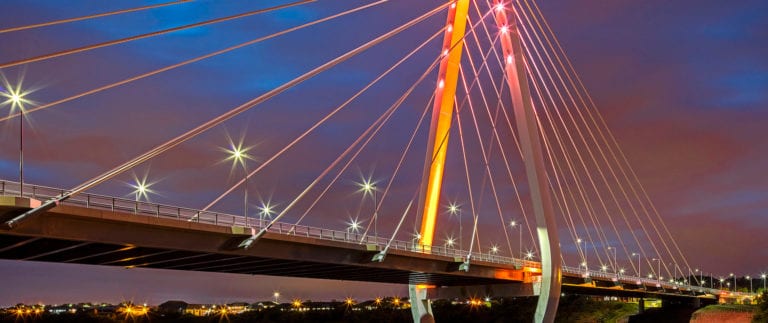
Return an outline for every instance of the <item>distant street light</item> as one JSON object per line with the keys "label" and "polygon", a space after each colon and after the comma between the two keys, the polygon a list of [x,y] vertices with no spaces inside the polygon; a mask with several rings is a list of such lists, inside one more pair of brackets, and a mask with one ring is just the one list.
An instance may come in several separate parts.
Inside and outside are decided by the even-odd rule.
{"label": "distant street light", "polygon": [[752,293],[753,287],[752,281],[750,276],[748,274],[745,278],[748,280],[749,280],[750,285],[750,289],[749,292]]}
{"label": "distant street light", "polygon": [[768,289],[766,289],[766,278],[767,276],[764,272],[763,274],[762,272],[761,277],[763,280],[763,292],[766,292]]}
{"label": "distant street light", "polygon": [[734,293],[737,289],[736,276],[735,277],[734,273],[730,273],[730,277],[733,277]]}

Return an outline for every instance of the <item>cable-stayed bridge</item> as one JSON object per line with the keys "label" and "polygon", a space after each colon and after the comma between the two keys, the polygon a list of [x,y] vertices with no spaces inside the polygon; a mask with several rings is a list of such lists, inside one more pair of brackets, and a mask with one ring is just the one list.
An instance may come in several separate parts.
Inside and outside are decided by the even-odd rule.
{"label": "cable-stayed bridge", "polygon": [[[722,292],[696,274],[665,224],[535,2],[459,1],[410,4],[386,1],[327,4],[321,1],[274,2],[221,8],[184,1],[110,11],[0,29],[0,36],[50,37],[71,24],[89,31],[100,18],[116,29],[135,23],[129,33],[107,31],[85,44],[77,42],[0,60],[8,114],[0,122],[18,129],[3,155],[19,157],[19,181],[2,180],[2,258],[104,265],[389,282],[411,284],[415,320],[430,313],[426,289],[450,295],[474,286],[503,295],[541,295],[537,320],[551,321],[560,291],[674,299],[714,299],[721,296],[751,298],[755,295]],[[23,80],[59,73],[77,84],[54,91],[26,88]],[[172,22],[152,24],[149,13],[168,14]],[[130,58],[122,66],[98,60],[111,55]],[[181,114],[171,108],[180,96],[190,98]],[[334,38],[344,39],[336,48],[329,45]],[[76,65],[88,74],[68,70]],[[23,69],[22,77],[7,76]],[[51,169],[48,161],[63,161]]]}

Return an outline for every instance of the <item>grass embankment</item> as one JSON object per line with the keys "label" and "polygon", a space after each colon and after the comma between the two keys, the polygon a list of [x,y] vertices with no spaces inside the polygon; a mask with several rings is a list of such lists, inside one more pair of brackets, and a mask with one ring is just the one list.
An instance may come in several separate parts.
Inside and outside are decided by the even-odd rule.
{"label": "grass embankment", "polygon": [[636,303],[609,302],[593,300],[583,297],[567,297],[560,302],[556,322],[573,322],[578,323],[585,322],[601,322],[610,323],[627,322],[629,316],[637,313],[638,308]]}
{"label": "grass embankment", "polygon": [[695,323],[743,323],[747,323],[752,322],[753,317],[756,310],[756,306],[748,305],[723,304],[721,305],[710,305],[696,311],[692,316],[690,322]]}

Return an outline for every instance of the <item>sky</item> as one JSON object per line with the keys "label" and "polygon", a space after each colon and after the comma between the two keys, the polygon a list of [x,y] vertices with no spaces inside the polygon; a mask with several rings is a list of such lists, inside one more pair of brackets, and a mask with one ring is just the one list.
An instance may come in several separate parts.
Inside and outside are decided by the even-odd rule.
{"label": "sky", "polygon": [[[768,144],[763,134],[768,122],[768,3],[756,0],[727,4],[714,1],[567,1],[539,0],[538,4],[650,197],[691,266],[716,275],[754,275],[767,271],[768,212]],[[396,0],[78,99],[28,114],[24,122],[25,182],[63,188],[75,186],[191,128],[256,97],[440,5],[439,1],[402,1]],[[381,231],[390,235],[406,204],[416,193],[424,160],[426,126],[419,119],[435,87],[437,71],[428,69],[440,51],[439,37],[430,41],[408,60],[248,181],[251,213],[268,202],[280,211],[413,84],[415,89],[348,168],[339,172],[346,159],[332,169],[341,176],[301,224],[341,229],[356,218],[367,225],[374,200],[359,193],[357,184],[368,177],[377,183]],[[230,140],[250,148],[247,168],[251,171],[439,30],[446,19],[442,10],[417,25],[157,157],[90,190],[94,193],[134,198],[132,183],[139,177],[153,183],[150,201],[201,209],[243,176],[243,168],[224,160]],[[0,275],[10,278],[0,297],[0,303],[140,300],[156,304],[168,299],[208,302],[268,299],[276,289],[287,297],[340,299],[350,296],[362,298],[405,293],[404,286],[136,269],[110,268],[0,260]],[[365,1],[321,1],[0,70],[8,85],[21,84],[31,107],[45,104],[369,3]],[[183,3],[142,11],[20,31],[3,32],[8,28],[135,7],[135,2],[72,1],[66,8],[48,1],[10,1],[0,4],[0,64],[286,3],[278,1],[253,3],[246,1]],[[462,244],[471,241],[470,211],[457,132],[452,134],[442,201],[462,204],[463,220],[444,216],[441,238],[463,233]],[[478,194],[479,232],[488,232],[480,242],[481,250],[496,244],[506,247],[488,192],[482,175],[473,178]],[[0,179],[18,180],[18,122],[14,119],[0,122]],[[241,186],[212,208],[218,211],[243,214]],[[560,233],[566,260],[574,261],[577,248],[564,229]],[[313,200],[304,199],[285,216],[289,222],[297,221]],[[524,219],[510,198],[504,201],[505,220]],[[416,140],[399,169],[395,167],[413,132]],[[398,238],[406,240],[418,221],[412,215]],[[536,250],[527,231],[520,249]],[[324,177],[309,196],[314,197],[331,178]],[[524,172],[519,160],[510,168],[516,176]],[[396,171],[391,190],[383,192],[389,176]],[[481,159],[469,161],[482,172]],[[472,99],[479,103],[479,91],[473,90]],[[499,191],[511,193],[510,187],[500,186]],[[463,112],[461,123],[471,119]],[[423,73],[424,82],[414,83]],[[508,252],[517,253],[516,243]]]}

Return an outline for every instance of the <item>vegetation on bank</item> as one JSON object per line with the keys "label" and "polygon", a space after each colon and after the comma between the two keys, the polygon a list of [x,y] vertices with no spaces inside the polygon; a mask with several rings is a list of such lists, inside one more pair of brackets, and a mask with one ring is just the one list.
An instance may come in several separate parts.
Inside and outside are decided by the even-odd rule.
{"label": "vegetation on bank", "polygon": [[[286,311],[275,308],[258,311],[251,311],[235,315],[219,315],[197,316],[178,314],[162,314],[155,312],[132,316],[128,316],[124,313],[111,315],[96,315],[88,313],[64,314],[45,314],[22,316],[10,313],[0,314],[0,322],[74,322],[97,323],[128,322],[136,323],[143,322],[161,323],[166,322],[201,323],[245,322],[268,323],[319,322],[337,322],[341,323],[352,322],[408,322],[412,320],[410,309],[388,308],[378,308],[367,310],[353,310],[345,305],[325,311]],[[496,299],[469,304],[440,300],[433,302],[433,310],[437,322],[445,323],[456,322],[532,322],[536,303],[536,297]],[[616,302],[608,302],[581,296],[566,296],[561,299],[556,322],[620,322],[637,312],[637,304]]]}
{"label": "vegetation on bank", "polygon": [[753,316],[753,322],[758,323],[768,323],[768,291],[763,291],[761,295],[756,309]]}

